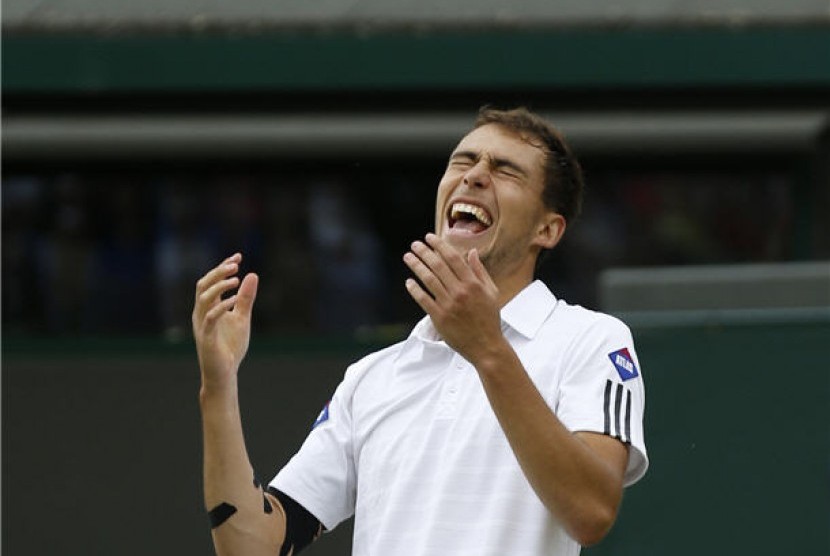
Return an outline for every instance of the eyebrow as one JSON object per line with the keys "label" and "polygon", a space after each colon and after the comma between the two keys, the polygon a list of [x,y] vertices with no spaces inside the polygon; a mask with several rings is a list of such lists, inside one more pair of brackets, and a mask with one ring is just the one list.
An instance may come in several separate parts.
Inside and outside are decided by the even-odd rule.
{"label": "eyebrow", "polygon": [[[491,166],[498,168],[509,168],[514,170],[526,177],[529,173],[522,166],[508,159],[495,157],[491,159]],[[478,161],[481,155],[478,152],[465,150],[466,151],[456,151],[450,156],[450,160],[459,159],[459,158],[468,159],[474,161]]]}

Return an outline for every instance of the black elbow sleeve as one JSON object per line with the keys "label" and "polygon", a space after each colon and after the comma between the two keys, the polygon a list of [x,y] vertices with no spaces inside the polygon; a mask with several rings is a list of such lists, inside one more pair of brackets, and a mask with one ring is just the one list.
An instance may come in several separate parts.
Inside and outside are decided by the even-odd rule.
{"label": "black elbow sleeve", "polygon": [[286,518],[286,537],[280,552],[280,556],[287,556],[293,547],[293,555],[296,555],[320,536],[324,529],[320,521],[302,506],[289,496],[273,487],[268,487],[268,492],[274,496],[282,505]]}

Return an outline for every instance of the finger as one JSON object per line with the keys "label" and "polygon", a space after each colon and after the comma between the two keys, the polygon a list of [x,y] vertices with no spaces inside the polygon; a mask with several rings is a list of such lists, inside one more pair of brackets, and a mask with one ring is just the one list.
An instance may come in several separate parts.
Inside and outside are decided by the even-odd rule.
{"label": "finger", "polygon": [[211,331],[220,317],[232,310],[237,300],[237,295],[233,295],[223,300],[210,309],[206,314],[204,320],[204,330],[206,333]]}
{"label": "finger", "polygon": [[404,256],[404,261],[417,278],[419,278],[435,299],[445,299],[448,295],[447,290],[442,282],[435,274],[432,269],[427,266],[421,258],[411,252],[407,252]]}
{"label": "finger", "polygon": [[440,253],[437,252],[421,241],[416,241],[412,243],[412,251],[437,278],[441,283],[446,291],[450,292],[458,281],[458,277],[446,263]]}
{"label": "finger", "polygon": [[218,277],[226,275],[226,272],[238,267],[242,260],[242,254],[237,252],[226,258],[220,263],[209,271],[203,278],[207,281],[214,280]]}
{"label": "finger", "polygon": [[195,291],[195,298],[192,319],[194,327],[204,319],[206,311],[210,309],[210,304],[200,303],[200,299],[203,293],[215,284],[217,280],[224,279],[238,271],[238,266],[242,259],[242,255],[238,252],[228,257],[215,267],[208,272],[197,281]]}
{"label": "finger", "polygon": [[242,261],[242,257],[241,253],[237,252],[230,256],[229,256],[218,265],[216,266],[220,266],[233,263],[238,264]]}
{"label": "finger", "polygon": [[428,233],[425,238],[428,245],[439,255],[446,265],[458,279],[464,280],[470,278],[472,275],[468,264],[464,257],[453,247],[444,240],[435,234]]}
{"label": "finger", "polygon": [[238,300],[236,305],[234,311],[239,313],[246,318],[250,318],[252,311],[258,288],[258,276],[253,273],[249,273],[244,278],[237,293]]}
{"label": "finger", "polygon": [[239,285],[239,278],[234,276],[215,283],[209,288],[200,294],[197,300],[197,308],[202,314],[211,309],[219,302],[222,295]]}
{"label": "finger", "polygon": [[491,277],[481,261],[477,249],[473,248],[467,254],[467,262],[473,274],[480,280],[487,284],[494,284]]}
{"label": "finger", "polygon": [[434,314],[438,307],[436,303],[430,295],[426,292],[421,287],[414,279],[408,278],[405,282],[405,286],[408,292],[413,299],[421,308],[426,313],[430,315]]}
{"label": "finger", "polygon": [[237,271],[239,262],[242,256],[238,254],[228,258],[208,272],[197,281],[196,288],[196,297],[212,286],[218,280],[224,279]]}

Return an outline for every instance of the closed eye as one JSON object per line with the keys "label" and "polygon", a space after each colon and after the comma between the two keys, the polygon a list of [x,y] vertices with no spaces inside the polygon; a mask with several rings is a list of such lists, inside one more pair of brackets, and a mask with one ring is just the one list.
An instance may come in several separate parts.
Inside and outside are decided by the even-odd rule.
{"label": "closed eye", "polygon": [[[514,179],[519,179],[528,176],[528,173],[523,167],[509,159],[501,158],[492,158],[490,162],[491,171],[497,172],[500,175]],[[455,153],[450,157],[449,166],[458,169],[466,169],[476,164],[480,158],[477,153],[469,151],[460,151]]]}
{"label": "closed eye", "polygon": [[462,168],[466,168],[471,166],[475,164],[476,159],[471,153],[463,152],[459,152],[452,155],[448,164],[452,167]]}
{"label": "closed eye", "polygon": [[497,172],[501,175],[511,178],[520,178],[521,176],[519,172],[512,168],[507,166],[497,167]]}
{"label": "closed eye", "polygon": [[516,178],[527,177],[528,173],[519,165],[507,159],[493,159],[493,165],[498,173],[507,177]]}

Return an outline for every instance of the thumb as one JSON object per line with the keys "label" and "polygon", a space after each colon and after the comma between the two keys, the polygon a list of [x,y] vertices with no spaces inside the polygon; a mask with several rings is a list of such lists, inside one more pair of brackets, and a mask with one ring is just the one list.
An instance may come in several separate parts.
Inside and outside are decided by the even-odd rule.
{"label": "thumb", "polygon": [[258,276],[253,273],[249,273],[244,278],[237,292],[237,299],[234,310],[246,317],[250,317],[256,296],[258,285]]}

